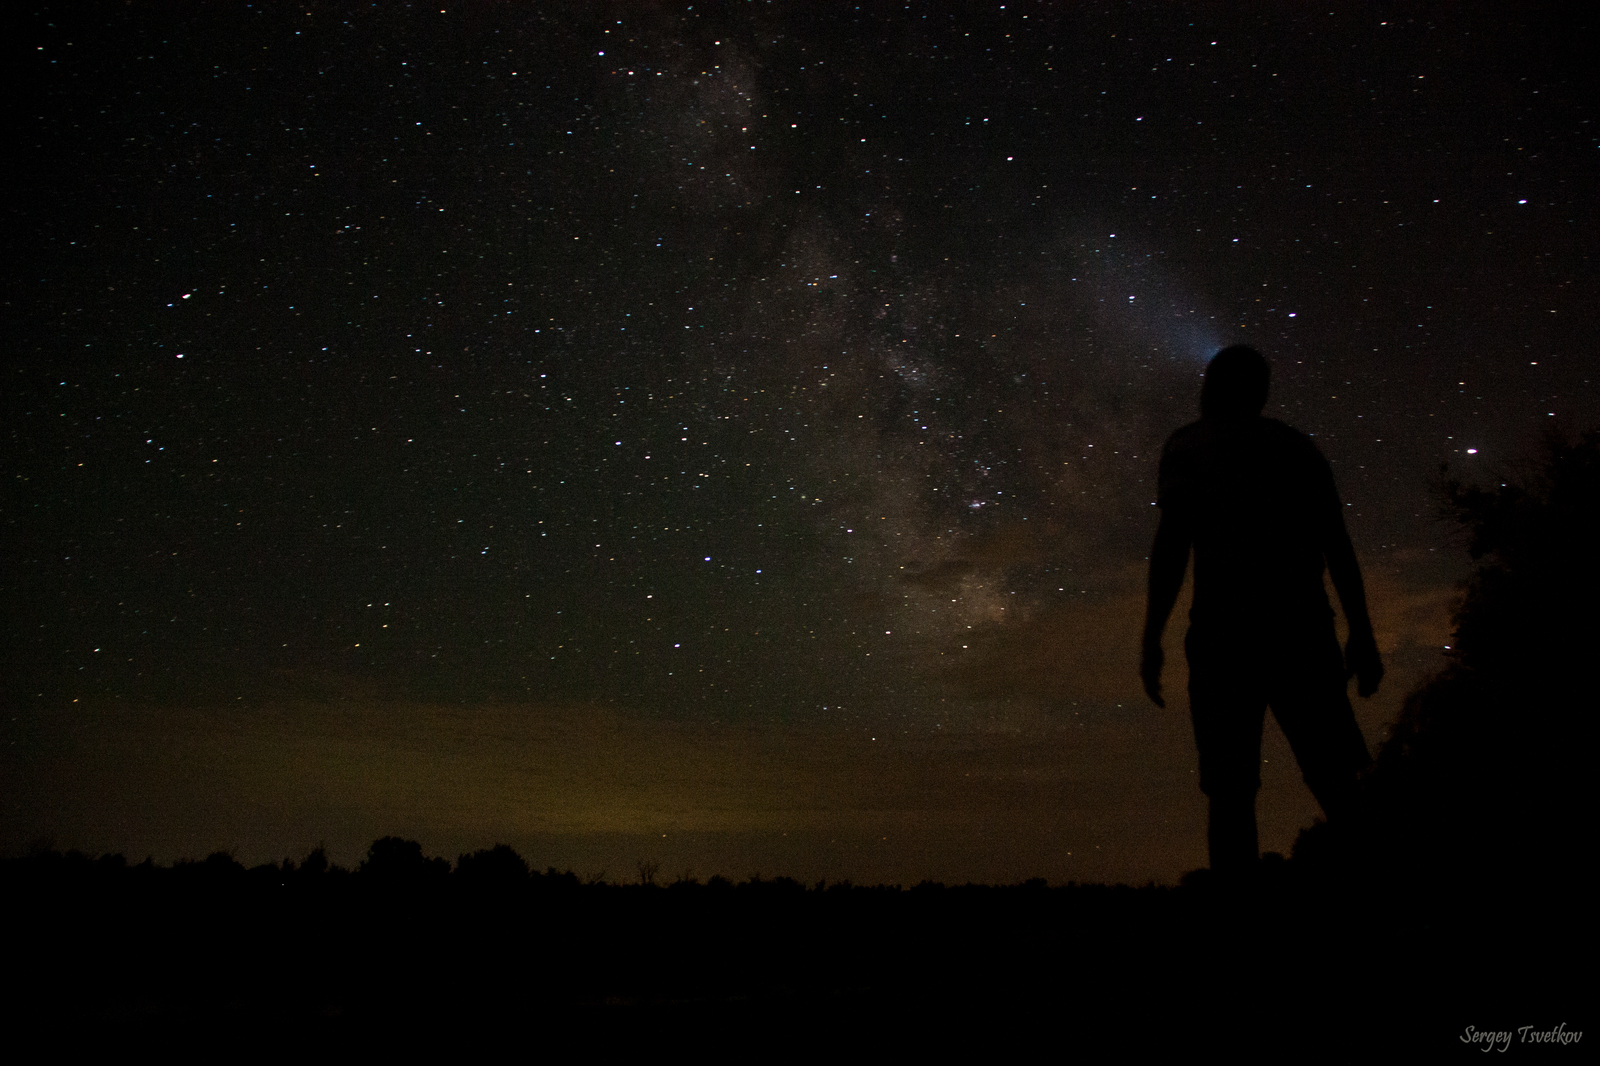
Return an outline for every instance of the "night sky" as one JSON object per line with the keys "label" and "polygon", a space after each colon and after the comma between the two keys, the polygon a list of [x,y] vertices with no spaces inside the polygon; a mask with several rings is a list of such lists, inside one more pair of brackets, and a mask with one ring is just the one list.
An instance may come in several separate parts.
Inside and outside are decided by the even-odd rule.
{"label": "night sky", "polygon": [[[1195,416],[1204,360],[1227,342],[1257,345],[1275,369],[1267,413],[1312,434],[1334,466],[1390,676],[1356,711],[1374,748],[1411,687],[1440,665],[1466,542],[1441,515],[1439,472],[1492,483],[1529,465],[1545,433],[1595,424],[1598,86],[1590,14],[1535,4],[315,4],[209,3],[8,7],[3,546],[4,662],[0,853],[44,842],[165,862],[227,848],[247,863],[301,856],[321,840],[347,865],[390,832],[448,856],[506,841],[533,862],[629,880],[639,860],[671,873],[867,881],[1170,880],[1204,862],[1204,816],[1184,698],[1159,711],[1142,697],[1136,665],[1157,461],[1164,437]],[[1275,726],[1268,726],[1262,847],[1284,851],[1317,811]],[[1183,693],[1180,613],[1167,633],[1169,692]]]}

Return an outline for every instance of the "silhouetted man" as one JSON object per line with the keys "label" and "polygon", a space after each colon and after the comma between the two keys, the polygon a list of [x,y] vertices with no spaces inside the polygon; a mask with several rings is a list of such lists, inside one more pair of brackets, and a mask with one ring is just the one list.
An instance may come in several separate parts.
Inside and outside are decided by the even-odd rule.
{"label": "silhouetted man", "polygon": [[[1345,690],[1353,674],[1363,698],[1376,691],[1383,672],[1367,611],[1363,583],[1329,465],[1310,439],[1281,422],[1261,416],[1269,385],[1269,364],[1252,348],[1236,346],[1221,350],[1208,365],[1201,391],[1201,420],[1177,430],[1165,444],[1159,470],[1160,521],[1151,553],[1141,673],[1145,691],[1161,707],[1162,633],[1182,585],[1191,548],[1195,559],[1193,603],[1185,646],[1190,667],[1190,704],[1200,762],[1200,784],[1210,803],[1208,842],[1213,872],[1239,877],[1254,867],[1258,850],[1255,811],[1264,710],[1270,705],[1300,764],[1304,778],[1332,824],[1349,817],[1359,772],[1370,758]],[[1322,577],[1327,567],[1351,630],[1346,651],[1341,657]]]}

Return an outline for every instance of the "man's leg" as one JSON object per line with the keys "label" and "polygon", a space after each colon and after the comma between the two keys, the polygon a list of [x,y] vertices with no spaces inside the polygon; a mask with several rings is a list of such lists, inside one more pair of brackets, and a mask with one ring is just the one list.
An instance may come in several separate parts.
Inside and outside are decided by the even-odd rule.
{"label": "man's leg", "polygon": [[1256,791],[1215,795],[1209,798],[1208,843],[1211,869],[1219,878],[1232,881],[1248,877],[1255,868],[1259,855],[1256,809]]}
{"label": "man's leg", "polygon": [[1258,862],[1259,850],[1255,804],[1260,785],[1260,744],[1266,705],[1265,690],[1251,668],[1244,648],[1228,638],[1202,637],[1192,627],[1185,642],[1190,666],[1190,705],[1200,763],[1200,787],[1209,798],[1208,840],[1211,870],[1220,878],[1235,880],[1249,875]]}
{"label": "man's leg", "polygon": [[1359,793],[1357,771],[1350,770],[1341,774],[1337,773],[1316,778],[1306,777],[1306,783],[1321,806],[1326,820],[1331,824],[1342,825],[1353,819],[1357,809]]}
{"label": "man's leg", "polygon": [[1297,653],[1284,654],[1279,660],[1286,668],[1276,676],[1270,696],[1273,712],[1293,750],[1304,778],[1331,825],[1343,824],[1355,816],[1359,800],[1358,777],[1371,760],[1348,696],[1342,655],[1330,623],[1325,632],[1308,641]]}

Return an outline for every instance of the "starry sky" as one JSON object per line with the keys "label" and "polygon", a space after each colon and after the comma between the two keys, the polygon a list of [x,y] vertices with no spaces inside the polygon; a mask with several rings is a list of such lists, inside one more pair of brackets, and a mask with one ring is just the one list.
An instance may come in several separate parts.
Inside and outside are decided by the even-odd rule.
{"label": "starry sky", "polygon": [[[4,791],[0,851],[39,842],[169,860],[225,848],[251,862],[301,855],[322,840],[348,864],[377,836],[399,832],[441,855],[509,842],[534,862],[627,878],[639,860],[684,873],[876,880],[1170,880],[1204,862],[1203,809],[1183,699],[1157,710],[1135,677],[1157,458],[1166,434],[1194,417],[1204,360],[1224,343],[1254,343],[1275,368],[1268,412],[1313,435],[1334,466],[1391,677],[1357,712],[1374,747],[1411,687],[1440,663],[1465,542],[1440,516],[1439,472],[1488,481],[1525,467],[1545,433],[1594,425],[1597,145],[1593,16],[1553,5],[270,3],[16,5],[6,13],[11,76],[5,279]],[[1284,850],[1317,812],[1274,725],[1268,727],[1262,846]],[[1169,690],[1182,693],[1181,612],[1168,635]]]}

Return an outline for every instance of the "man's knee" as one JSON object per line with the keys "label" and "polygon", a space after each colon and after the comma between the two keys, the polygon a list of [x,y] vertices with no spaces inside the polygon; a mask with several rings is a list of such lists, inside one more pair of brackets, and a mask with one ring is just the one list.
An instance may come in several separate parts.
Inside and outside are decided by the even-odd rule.
{"label": "man's knee", "polygon": [[1261,787],[1259,772],[1252,775],[1242,772],[1222,773],[1202,767],[1200,782],[1201,791],[1212,801],[1232,804],[1253,803]]}
{"label": "man's knee", "polygon": [[1209,796],[1246,795],[1253,797],[1260,787],[1260,751],[1262,727],[1266,704],[1264,698],[1258,702],[1247,695],[1212,693],[1191,693],[1191,714],[1199,760],[1201,790]]}
{"label": "man's knee", "polygon": [[1336,782],[1358,774],[1371,762],[1366,742],[1341,682],[1341,687],[1281,694],[1274,700],[1273,711],[1294,753],[1308,784],[1324,781]]}
{"label": "man's knee", "polygon": [[1200,787],[1203,793],[1215,801],[1253,802],[1261,787],[1259,747],[1243,746],[1243,750],[1236,748],[1221,751],[1202,748],[1200,752]]}

